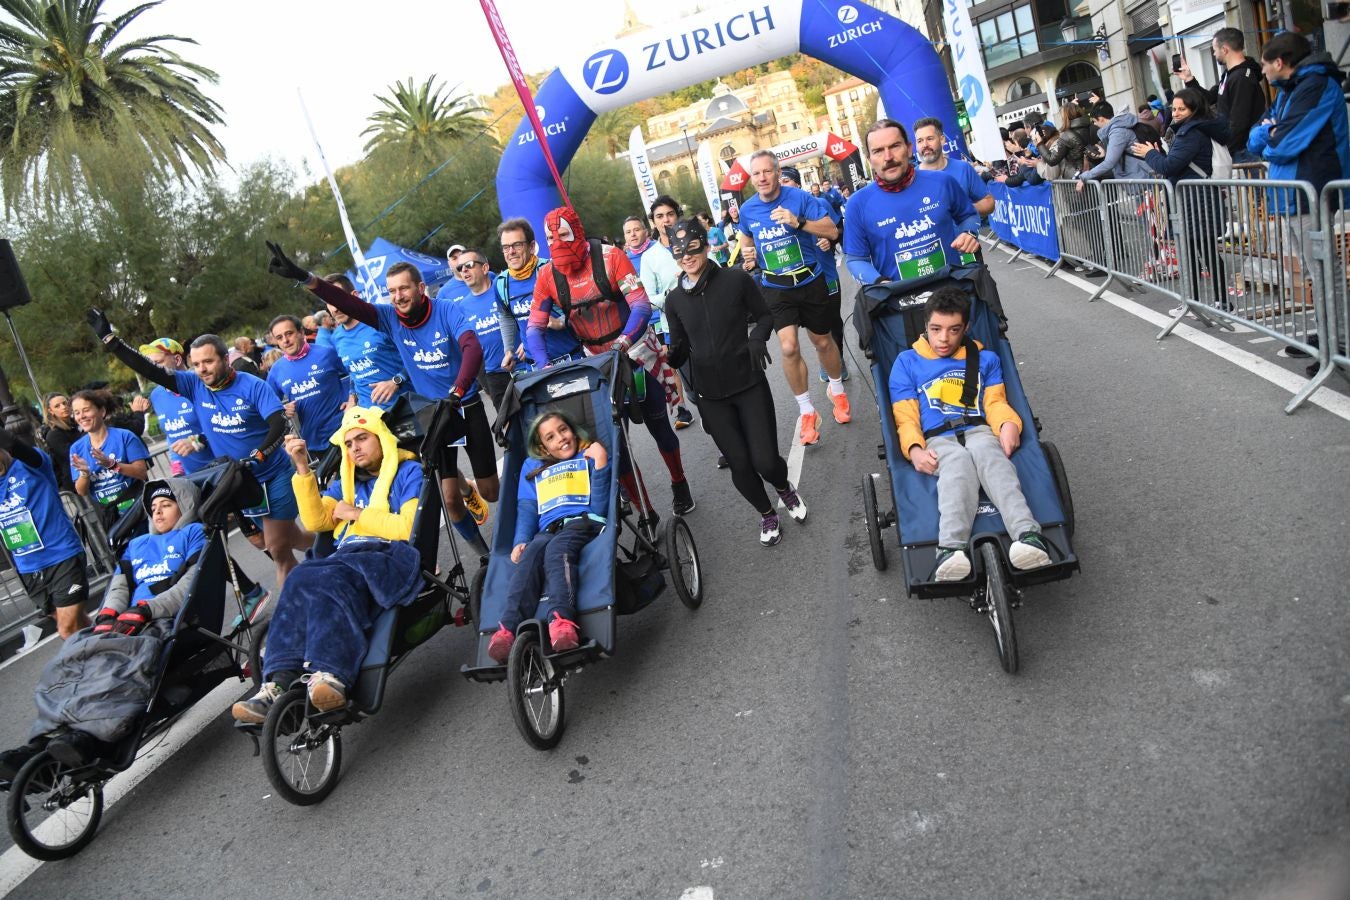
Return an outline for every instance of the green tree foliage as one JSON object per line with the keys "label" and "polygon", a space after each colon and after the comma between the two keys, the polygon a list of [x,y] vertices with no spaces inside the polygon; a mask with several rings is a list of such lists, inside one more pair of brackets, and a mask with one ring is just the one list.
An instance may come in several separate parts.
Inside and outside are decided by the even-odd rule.
{"label": "green tree foliage", "polygon": [[129,25],[159,2],[145,3],[109,20],[102,15],[103,0],[0,0],[6,19],[0,21],[0,183],[9,209],[26,193],[50,203],[74,198],[82,189],[102,189],[124,177],[128,170],[145,172],[148,177],[188,179],[197,173],[210,173],[226,154],[210,128],[222,123],[220,107],[203,93],[202,86],[217,81],[213,72],[182,57],[168,46],[172,42],[195,43],[189,39],[167,35],[116,43]]}
{"label": "green tree foliage", "polygon": [[444,86],[438,86],[434,75],[418,86],[411,79],[390,86],[388,96],[380,95],[376,97],[382,107],[368,117],[369,126],[361,133],[372,135],[365,147],[367,154],[380,149],[397,151],[425,164],[436,165],[444,159],[453,144],[479,131],[483,125],[482,116],[487,110],[469,95],[448,93]]}

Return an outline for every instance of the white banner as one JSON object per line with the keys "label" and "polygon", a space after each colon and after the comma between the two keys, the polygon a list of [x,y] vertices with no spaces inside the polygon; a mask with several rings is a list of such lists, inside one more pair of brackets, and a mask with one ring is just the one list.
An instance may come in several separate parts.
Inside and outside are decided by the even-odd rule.
{"label": "white banner", "polygon": [[986,162],[1003,159],[1005,155],[978,41],[964,0],[943,0],[943,21],[951,48],[959,93],[965,104],[971,124],[973,152]]}
{"label": "white banner", "polygon": [[711,144],[705,141],[700,144],[697,156],[697,166],[701,182],[712,220],[716,224],[721,224],[722,208],[720,193],[720,172],[713,157]]}
{"label": "white banner", "polygon": [[644,212],[648,210],[659,194],[648,159],[647,149],[640,126],[635,126],[630,134],[629,147],[629,156],[637,186],[642,199],[642,205]]}
{"label": "white banner", "polygon": [[334,176],[324,154],[300,91],[296,89],[304,117],[336,202],[342,228],[358,271],[366,274],[368,280],[370,280],[367,264],[351,223]]}

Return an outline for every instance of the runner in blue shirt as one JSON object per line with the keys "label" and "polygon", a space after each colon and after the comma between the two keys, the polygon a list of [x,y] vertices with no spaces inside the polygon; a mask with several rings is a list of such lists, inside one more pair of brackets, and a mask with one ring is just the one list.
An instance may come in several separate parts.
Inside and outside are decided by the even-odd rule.
{"label": "runner in blue shirt", "polygon": [[443,284],[436,295],[436,299],[452,302],[462,296],[467,290],[464,280],[460,278],[456,267],[460,257],[466,249],[463,244],[452,244],[447,250],[446,258],[451,271],[450,280]]}
{"label": "runner in blue shirt", "polygon": [[805,446],[819,441],[822,418],[811,403],[807,368],[798,348],[798,328],[804,326],[829,379],[828,386],[835,421],[842,425],[851,421],[851,411],[842,380],[841,355],[831,335],[840,312],[837,305],[832,306],[815,244],[816,238],[838,239],[839,233],[827,204],[802,190],[781,185],[781,170],[775,154],[766,150],[751,155],[750,178],[757,194],[740,205],[738,226],[744,267],[748,272],[758,270],[780,342],[783,368],[800,412],[799,435]]}
{"label": "runner in blue shirt", "polygon": [[934,117],[925,117],[915,122],[913,128],[915,147],[920,163],[919,168],[924,171],[941,171],[955,179],[981,218],[988,216],[995,210],[995,200],[985,182],[968,162],[947,156],[944,148],[945,136],[941,120]]}
{"label": "runner in blue shirt", "polygon": [[[214,459],[192,404],[188,399],[160,385],[155,385],[149,398],[169,447],[171,472],[176,475],[191,474],[205,467]],[[160,337],[140,347],[140,352],[154,363],[168,370],[180,370],[184,368],[185,354],[181,344],[174,339]]]}
{"label": "runner in blue shirt", "polygon": [[[411,391],[408,378],[400,355],[387,336],[378,330],[349,316],[330,304],[328,310],[335,320],[334,347],[351,379],[350,396],[355,398],[355,404],[364,407],[376,406],[386,410],[396,402],[398,398]],[[360,296],[351,281],[342,273],[326,276],[327,280],[355,295]]]}
{"label": "runner in blue shirt", "polygon": [[297,563],[293,550],[310,548],[314,536],[303,533],[294,521],[299,512],[290,483],[293,468],[285,452],[278,452],[286,432],[286,416],[276,392],[263,380],[230,368],[226,344],[218,335],[204,334],[193,341],[188,354],[194,372],[166,371],[142,356],[114,334],[112,326],[101,310],[89,309],[88,321],[107,350],[138,374],[188,398],[194,405],[214,453],[247,462],[264,490],[264,503],[243,513],[261,524],[265,549],[275,563],[277,590]]}
{"label": "runner in blue shirt", "polygon": [[272,320],[268,329],[272,340],[282,351],[283,356],[273,364],[267,375],[267,383],[281,396],[286,414],[297,421],[299,434],[312,446],[321,447],[341,423],[343,407],[348,396],[347,372],[336,352],[317,343],[306,343],[300,319],[291,315],[281,315]]}
{"label": "runner in blue shirt", "polygon": [[477,248],[471,248],[462,253],[456,266],[461,270],[468,290],[455,301],[459,314],[477,335],[483,354],[483,370],[478,379],[480,385],[491,397],[495,409],[500,409],[511,381],[510,372],[504,364],[505,353],[501,319],[507,317],[498,301],[494,287],[495,274],[490,272],[485,254]]}
{"label": "runner in blue shirt", "polygon": [[0,430],[0,534],[26,592],[41,614],[55,617],[59,635],[64,639],[90,624],[84,610],[88,598],[85,551],[62,505],[53,463],[44,452],[21,441],[5,430]]}
{"label": "runner in blue shirt", "polygon": [[[829,296],[829,302],[838,310],[842,305],[841,283],[839,278],[834,249],[838,242],[821,237],[814,241]],[[843,331],[843,319],[841,315],[837,317],[830,333],[839,349],[841,360],[841,380],[846,381],[851,377],[844,356]],[[781,166],[780,184],[801,188],[800,174],[795,166]],[[832,222],[842,231],[842,218],[837,209],[827,202],[826,206]],[[828,373],[822,364],[818,372],[818,381],[828,384]],[[825,196],[821,194],[819,185],[812,185],[812,195],[825,201]]]}
{"label": "runner in blue shirt", "polygon": [[[509,309],[510,317],[499,314],[503,344],[515,361],[510,361],[503,357],[503,366],[514,371],[518,365],[530,369],[531,361],[527,359],[523,338],[531,308],[534,288],[539,267],[548,260],[539,257],[532,225],[525,218],[511,218],[501,223],[497,230],[507,269],[495,277],[494,290],[501,308]],[[534,363],[540,366],[577,358],[583,355],[580,343],[560,310],[553,310],[544,337],[545,348],[550,360]]]}
{"label": "runner in blue shirt", "polygon": [[288,258],[278,244],[270,242],[269,272],[302,283],[323,301],[388,335],[401,355],[415,392],[430,399],[449,399],[461,408],[466,430],[465,444],[476,482],[468,482],[457,469],[457,448],[445,447],[438,466],[443,475],[442,490],[451,523],[463,539],[485,560],[489,550],[477,526],[487,518],[486,502],[496,501],[499,491],[495,446],[475,380],[483,365],[483,351],[474,330],[461,318],[454,303],[429,298],[420,271],[411,263],[399,262],[389,267],[385,277],[391,304],[373,305],[304,270]]}
{"label": "runner in blue shirt", "polygon": [[94,500],[97,505],[110,513],[105,523],[115,520],[116,516],[110,514],[113,507],[118,515],[125,512],[136,502],[136,494],[127,495],[129,490],[148,478],[149,453],[140,437],[127,430],[108,426],[105,419],[117,408],[111,393],[103,390],[81,390],[72,397],[71,406],[74,419],[85,435],[72,445],[69,463],[76,493]]}

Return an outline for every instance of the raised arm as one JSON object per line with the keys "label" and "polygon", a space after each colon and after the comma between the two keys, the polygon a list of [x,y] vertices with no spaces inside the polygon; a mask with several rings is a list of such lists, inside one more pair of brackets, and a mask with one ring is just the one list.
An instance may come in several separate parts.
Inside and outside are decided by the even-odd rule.
{"label": "raised arm", "polygon": [[344,290],[340,287],[315,276],[291,260],[277,243],[267,240],[266,245],[269,251],[268,271],[280,277],[303,284],[312,293],[322,300],[361,322],[374,327],[378,327],[378,318],[372,305],[359,297]]}
{"label": "raised arm", "polygon": [[177,392],[177,384],[174,375],[163,367],[156,365],[128,345],[115,334],[111,324],[101,309],[89,308],[86,313],[87,320],[106,350],[138,375]]}

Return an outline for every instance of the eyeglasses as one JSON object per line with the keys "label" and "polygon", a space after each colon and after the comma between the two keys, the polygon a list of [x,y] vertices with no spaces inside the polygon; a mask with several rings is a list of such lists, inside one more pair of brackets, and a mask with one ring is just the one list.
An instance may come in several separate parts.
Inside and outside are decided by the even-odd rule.
{"label": "eyeglasses", "polygon": [[527,247],[527,243],[524,241],[515,241],[517,242],[505,243],[501,245],[502,252],[511,252],[523,250]]}
{"label": "eyeglasses", "polygon": [[455,272],[461,272],[476,266],[485,264],[479,261],[469,261],[455,266]]}

